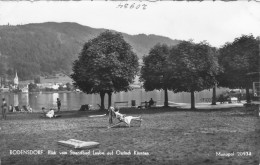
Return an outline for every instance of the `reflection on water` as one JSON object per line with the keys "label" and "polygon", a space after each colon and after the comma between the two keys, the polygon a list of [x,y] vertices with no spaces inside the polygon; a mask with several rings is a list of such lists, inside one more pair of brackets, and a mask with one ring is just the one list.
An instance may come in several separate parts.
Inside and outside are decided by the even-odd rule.
{"label": "reflection on water", "polygon": [[[30,104],[34,111],[41,111],[41,107],[52,108],[56,108],[56,102],[57,98],[61,98],[61,110],[65,111],[70,110],[76,110],[80,109],[81,105],[86,104],[90,104],[94,106],[94,107],[98,107],[97,104],[100,104],[100,97],[98,94],[94,94],[74,93],[32,93],[34,94],[22,93],[17,94],[11,93],[0,93],[1,97],[5,97],[7,101],[8,105],[21,106]],[[112,95],[112,105],[114,105],[114,102],[123,101],[128,101],[131,106],[131,100],[136,100],[136,105],[140,105],[141,102],[148,101],[152,98],[157,102],[157,105],[163,105],[164,101],[164,91],[160,91],[156,90],[155,91],[147,92],[143,89],[136,89],[129,92],[120,92]],[[184,103],[190,103],[190,94],[185,92],[179,93],[174,93],[169,90],[168,95],[169,101],[173,102]],[[201,98],[212,98],[212,90],[203,90],[205,91],[195,93],[196,102],[200,102]],[[108,102],[108,98],[105,94],[105,105],[107,108]],[[217,95],[226,90],[227,89],[217,90]]]}
{"label": "reflection on water", "polygon": [[19,104],[18,94],[14,94],[13,97],[13,104],[14,106],[18,106]]}

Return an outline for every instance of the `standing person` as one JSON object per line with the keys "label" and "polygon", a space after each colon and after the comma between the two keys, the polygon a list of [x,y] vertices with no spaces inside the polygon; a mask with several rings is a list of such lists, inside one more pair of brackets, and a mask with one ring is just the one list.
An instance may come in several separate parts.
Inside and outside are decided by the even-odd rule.
{"label": "standing person", "polygon": [[6,114],[7,108],[7,104],[5,100],[5,98],[3,98],[2,100],[2,104],[1,108],[2,106],[2,111],[3,119],[7,120],[6,119]]}
{"label": "standing person", "polygon": [[108,112],[109,116],[108,114],[109,118],[109,124],[111,125],[113,123],[112,114],[113,116],[112,112],[111,107],[108,108]]}
{"label": "standing person", "polygon": [[58,112],[60,112],[61,102],[62,101],[58,98],[57,97],[57,102]]}

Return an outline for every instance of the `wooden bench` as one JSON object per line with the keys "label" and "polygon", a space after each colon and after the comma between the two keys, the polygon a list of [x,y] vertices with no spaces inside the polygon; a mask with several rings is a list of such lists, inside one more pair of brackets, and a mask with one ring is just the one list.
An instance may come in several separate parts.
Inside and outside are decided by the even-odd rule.
{"label": "wooden bench", "polygon": [[87,104],[85,105],[81,105],[81,109],[80,107],[79,111],[88,111],[89,109],[89,105]]}
{"label": "wooden bench", "polygon": [[238,102],[238,98],[236,97],[230,97],[229,99],[228,97],[228,102],[231,103],[237,103]]}
{"label": "wooden bench", "polygon": [[212,98],[201,98],[201,100],[200,98],[201,102],[212,102]]}
{"label": "wooden bench", "polygon": [[[149,106],[149,102],[141,102],[141,106],[140,104],[139,108],[148,108]],[[156,101],[154,101],[154,104],[150,107],[156,107]]]}
{"label": "wooden bench", "polygon": [[[122,101],[120,102],[114,102],[114,107],[128,107],[128,101]],[[123,106],[118,106],[118,105],[122,105]]]}

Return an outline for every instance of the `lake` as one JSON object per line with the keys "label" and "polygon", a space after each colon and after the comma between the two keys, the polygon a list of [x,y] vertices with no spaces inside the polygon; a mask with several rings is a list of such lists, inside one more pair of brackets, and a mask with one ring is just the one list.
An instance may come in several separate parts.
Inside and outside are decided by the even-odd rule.
{"label": "lake", "polygon": [[[100,104],[100,96],[93,94],[87,94],[80,92],[72,92],[70,93],[21,93],[17,94],[11,93],[1,93],[1,98],[5,97],[8,105],[15,105],[13,106],[20,105],[18,106],[26,105],[30,105],[34,111],[41,111],[41,107],[46,107],[47,109],[52,108],[56,108],[56,102],[57,98],[60,98],[62,104],[61,109],[62,111],[75,110],[79,110],[82,104],[90,104],[94,106],[94,107],[98,107],[97,104]],[[142,102],[151,100],[150,98],[157,102],[157,105],[163,105],[164,101],[164,91],[155,90],[147,93],[144,89],[135,89],[129,92],[123,92],[117,93],[112,95],[112,105],[114,105],[114,102],[123,101],[128,101],[128,105],[131,106],[131,100],[135,100],[137,107]],[[190,103],[190,94],[185,92],[178,93],[174,93],[168,90],[168,95],[169,101],[177,103]],[[195,93],[195,99],[196,103],[201,102],[201,98],[212,98],[212,90],[206,90]],[[227,89],[221,88],[217,90],[217,95],[221,93]],[[105,106],[108,107],[108,99],[106,94],[105,99]]]}

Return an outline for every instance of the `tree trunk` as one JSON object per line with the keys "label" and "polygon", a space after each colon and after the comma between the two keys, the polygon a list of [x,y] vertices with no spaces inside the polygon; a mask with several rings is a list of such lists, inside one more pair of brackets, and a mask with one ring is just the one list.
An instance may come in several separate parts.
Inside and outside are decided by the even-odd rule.
{"label": "tree trunk", "polygon": [[169,107],[168,104],[168,95],[167,88],[164,89],[165,95],[164,107]]}
{"label": "tree trunk", "polygon": [[105,92],[100,92],[101,103],[100,110],[104,110],[105,108],[104,104],[104,100]]}
{"label": "tree trunk", "polygon": [[111,105],[112,97],[112,92],[108,92],[108,107],[112,106]]}
{"label": "tree trunk", "polygon": [[249,91],[249,87],[247,85],[246,90],[246,97],[247,103],[251,103],[250,95]]}
{"label": "tree trunk", "polygon": [[195,100],[194,91],[191,91],[191,109],[195,109]]}
{"label": "tree trunk", "polygon": [[212,105],[216,105],[216,85],[214,85],[213,90],[212,103]]}

